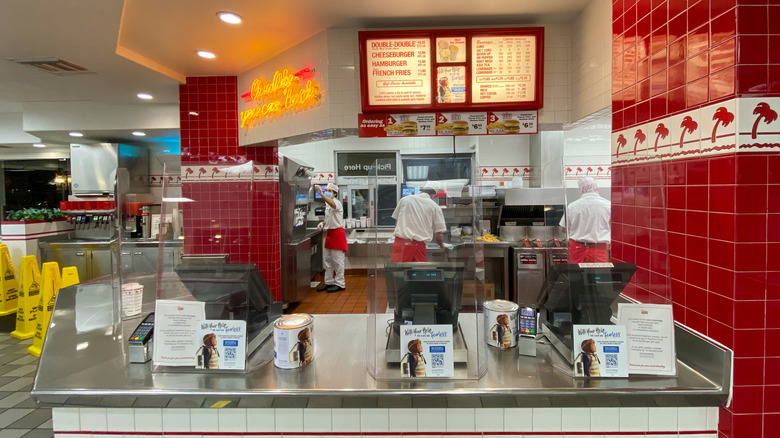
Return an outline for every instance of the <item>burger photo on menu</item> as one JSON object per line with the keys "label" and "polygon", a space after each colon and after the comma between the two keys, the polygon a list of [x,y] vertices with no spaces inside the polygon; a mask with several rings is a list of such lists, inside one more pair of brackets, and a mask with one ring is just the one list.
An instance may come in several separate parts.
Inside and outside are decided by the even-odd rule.
{"label": "burger photo on menu", "polygon": [[413,136],[417,135],[418,132],[417,123],[412,121],[407,121],[402,123],[402,134],[405,136]]}
{"label": "burger photo on menu", "polygon": [[520,125],[519,121],[515,120],[505,120],[503,123],[504,129],[504,133],[509,134],[518,134],[520,131]]}
{"label": "burger photo on menu", "polygon": [[469,133],[469,127],[468,122],[464,121],[455,121],[451,123],[453,124],[452,129],[454,135],[465,135]]}

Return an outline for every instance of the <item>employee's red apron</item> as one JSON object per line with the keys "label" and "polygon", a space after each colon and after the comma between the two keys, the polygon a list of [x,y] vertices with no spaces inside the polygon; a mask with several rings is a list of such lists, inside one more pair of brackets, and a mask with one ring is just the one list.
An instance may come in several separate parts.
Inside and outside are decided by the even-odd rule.
{"label": "employee's red apron", "polygon": [[609,262],[609,244],[605,243],[585,244],[570,239],[568,249],[568,262],[572,264],[579,263],[605,263]]}
{"label": "employee's red apron", "polygon": [[396,236],[394,241],[391,262],[427,262],[427,251],[425,242],[421,242],[417,241],[404,239]]}
{"label": "employee's red apron", "polygon": [[331,250],[348,251],[346,235],[344,228],[337,228],[335,229],[328,229],[327,231],[325,243],[324,247]]}

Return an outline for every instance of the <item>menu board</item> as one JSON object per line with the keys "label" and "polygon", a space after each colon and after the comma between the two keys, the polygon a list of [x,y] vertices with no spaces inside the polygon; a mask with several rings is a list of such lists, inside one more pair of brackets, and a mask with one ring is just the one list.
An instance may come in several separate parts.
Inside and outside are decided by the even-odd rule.
{"label": "menu board", "polygon": [[430,44],[430,38],[402,38],[398,39],[374,39],[367,41],[366,50],[366,55],[368,91],[368,98],[370,105],[410,105],[429,104],[432,98],[431,83]]}
{"label": "menu board", "polygon": [[535,100],[536,65],[536,38],[531,36],[484,36],[474,37],[472,41],[472,59],[471,94],[472,102],[479,103],[527,102]]}
{"label": "menu board", "polygon": [[362,110],[367,113],[506,111],[539,110],[543,101],[543,64],[542,60],[544,28],[457,29],[401,31],[359,31]]}

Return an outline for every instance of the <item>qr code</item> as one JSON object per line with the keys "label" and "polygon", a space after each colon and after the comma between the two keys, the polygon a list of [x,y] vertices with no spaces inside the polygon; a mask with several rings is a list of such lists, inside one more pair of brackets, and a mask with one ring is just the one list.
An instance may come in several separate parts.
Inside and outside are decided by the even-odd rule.
{"label": "qr code", "polygon": [[444,364],[444,355],[442,354],[431,354],[431,362],[433,366],[443,366]]}
{"label": "qr code", "polygon": [[229,348],[225,348],[225,359],[228,360],[235,360],[236,358],[236,348],[232,348],[228,347]]}
{"label": "qr code", "polygon": [[610,367],[614,367],[618,366],[618,355],[616,354],[605,354],[605,358],[606,366]]}

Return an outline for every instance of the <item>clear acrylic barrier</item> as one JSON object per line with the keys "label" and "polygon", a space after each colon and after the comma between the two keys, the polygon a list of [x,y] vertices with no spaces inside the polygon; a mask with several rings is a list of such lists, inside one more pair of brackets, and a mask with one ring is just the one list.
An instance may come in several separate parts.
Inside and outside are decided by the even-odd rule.
{"label": "clear acrylic barrier", "polygon": [[[165,164],[160,221],[155,228],[159,234],[158,261],[156,281],[156,300],[200,301],[204,303],[206,320],[241,320],[246,322],[246,355],[243,369],[197,369],[193,366],[165,366],[153,362],[154,372],[248,372],[271,361],[273,357],[272,323],[281,314],[281,304],[274,301],[272,294],[256,265],[252,263],[253,192],[256,183],[253,162],[230,166],[217,166],[205,163],[192,163],[182,166]],[[227,344],[216,346],[221,356],[229,355]]]}
{"label": "clear acrylic barrier", "polygon": [[[469,190],[469,186],[481,187],[481,179],[478,164],[471,160],[471,181],[430,181],[427,185],[437,188],[437,197],[433,199],[443,211],[447,229],[443,236],[445,247],[440,247],[435,241],[425,244],[425,262],[393,262],[393,247],[402,243],[394,241],[394,228],[378,227],[376,206],[372,206],[372,224],[365,239],[369,242],[368,284],[367,369],[376,380],[453,380],[478,379],[486,373],[487,367],[483,305],[485,295],[484,242],[480,241],[482,219],[481,190]],[[454,366],[451,376],[439,377],[431,376],[442,349],[421,352],[425,363],[417,359],[411,366],[406,354],[415,354],[410,348],[419,349],[420,343],[413,347],[414,341],[404,342],[411,338],[402,334],[403,328],[433,324],[451,326]],[[382,176],[370,176],[368,189],[375,193],[383,183]],[[472,235],[464,235],[462,231],[466,227],[471,227]],[[405,260],[399,248],[396,260]],[[425,376],[421,377],[419,367],[426,368]],[[422,245],[419,243],[405,242],[409,245]],[[428,276],[426,280],[420,281],[421,276]]]}

